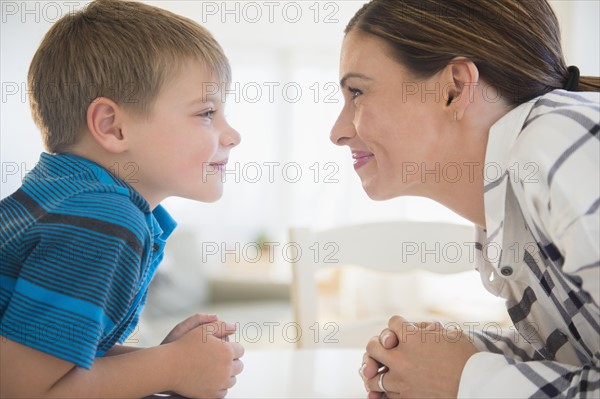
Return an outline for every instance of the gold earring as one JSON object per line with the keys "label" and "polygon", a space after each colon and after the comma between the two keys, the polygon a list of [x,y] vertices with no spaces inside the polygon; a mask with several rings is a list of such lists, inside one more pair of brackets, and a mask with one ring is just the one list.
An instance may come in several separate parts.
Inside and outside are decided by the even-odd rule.
{"label": "gold earring", "polygon": [[458,116],[457,111],[454,111],[453,118],[455,122],[458,121]]}

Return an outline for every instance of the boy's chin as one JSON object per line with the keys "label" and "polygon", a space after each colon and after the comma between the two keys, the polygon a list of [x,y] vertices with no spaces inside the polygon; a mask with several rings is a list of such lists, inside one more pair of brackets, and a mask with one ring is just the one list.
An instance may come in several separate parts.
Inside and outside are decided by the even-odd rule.
{"label": "boy's chin", "polygon": [[218,195],[220,196],[211,197],[204,199],[199,199],[198,201],[204,202],[207,203],[213,203],[219,200],[222,196],[223,195]]}
{"label": "boy's chin", "polygon": [[198,193],[191,198],[189,198],[198,201],[208,203],[212,203],[217,201],[222,198],[223,194],[223,188],[221,187],[218,189],[214,189],[209,192],[204,192]]}

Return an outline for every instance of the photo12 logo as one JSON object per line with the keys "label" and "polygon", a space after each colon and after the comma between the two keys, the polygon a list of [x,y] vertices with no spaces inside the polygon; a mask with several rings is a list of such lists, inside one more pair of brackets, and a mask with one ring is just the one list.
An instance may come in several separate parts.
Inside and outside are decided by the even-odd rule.
{"label": "photo12 logo", "polygon": [[[307,82],[300,82],[290,81],[284,82],[270,81],[256,82],[258,81],[242,82],[237,81],[231,83],[223,82],[219,83],[213,82],[207,82],[203,83],[202,93],[207,96],[214,96],[219,97],[222,102],[246,103],[253,104],[261,102],[266,102],[272,104],[278,102],[282,102],[290,104],[295,104],[303,100],[315,103],[332,104],[336,104],[340,102],[339,94],[340,90],[339,83],[330,81],[326,82],[311,81]],[[11,88],[13,92],[16,89]]]}
{"label": "photo12 logo", "polygon": [[[202,262],[207,263],[211,258],[225,264],[228,260],[237,263],[256,263],[260,261],[267,261],[273,264],[280,255],[283,260],[288,263],[296,263],[304,256],[311,256],[310,259],[316,263],[331,263],[336,264],[340,261],[335,257],[339,251],[339,245],[334,242],[328,242],[324,243],[314,242],[306,248],[302,248],[301,244],[294,242],[288,242],[284,243],[276,242],[266,242],[262,243],[252,242],[242,243],[238,242],[232,243],[218,242],[202,242]],[[268,256],[268,259],[263,259],[264,256]]]}
{"label": "photo12 logo", "polygon": [[201,6],[202,15],[200,19],[202,23],[212,22],[229,23],[246,23],[250,24],[263,23],[275,23],[280,22],[294,24],[302,22],[323,23],[339,23],[337,16],[340,9],[338,3],[334,2],[316,1],[312,2],[306,1],[265,1],[261,2],[251,1],[202,1]]}
{"label": "photo12 logo", "polygon": [[71,1],[55,2],[57,1],[1,1],[2,23],[6,23],[12,20],[22,23],[27,23],[32,22],[39,23],[43,22],[50,23],[54,23],[64,16],[75,12],[81,9],[87,2]]}
{"label": "photo12 logo", "polygon": [[249,162],[245,163],[235,162],[228,163],[226,166],[209,163],[205,163],[203,170],[203,183],[206,183],[209,179],[220,178],[223,183],[230,182],[241,183],[239,182],[253,183],[266,182],[273,183],[282,181],[286,183],[297,183],[302,180],[310,179],[315,183],[339,183],[339,179],[336,177],[341,167],[336,162],[329,162],[323,163],[315,162],[307,166],[303,166],[297,162],[281,162],[265,161],[261,163],[257,162]]}
{"label": "photo12 logo", "polygon": [[[261,323],[255,322],[235,323],[235,332],[226,339],[230,342],[249,343],[269,343],[284,342],[290,344],[295,344],[302,340],[315,342],[313,343],[335,344],[339,343],[338,334],[340,327],[336,322],[325,322],[323,323],[315,322],[303,329],[299,323],[292,321],[282,322],[270,321],[266,321]],[[209,326],[215,330],[216,332],[216,327]],[[210,336],[207,333],[206,337]]]}

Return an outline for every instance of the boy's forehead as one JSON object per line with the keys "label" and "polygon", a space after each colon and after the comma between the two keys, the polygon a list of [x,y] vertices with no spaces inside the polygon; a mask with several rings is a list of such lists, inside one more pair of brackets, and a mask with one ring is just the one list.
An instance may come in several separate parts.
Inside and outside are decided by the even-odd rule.
{"label": "boy's forehead", "polygon": [[194,80],[205,82],[212,84],[223,84],[222,80],[224,80],[220,73],[213,68],[200,61],[188,61],[183,63],[180,67],[175,69],[175,78]]}
{"label": "boy's forehead", "polygon": [[210,101],[220,101],[223,95],[226,91],[230,83],[223,81],[218,73],[201,62],[189,62],[177,70],[161,91],[162,93],[169,92],[175,96],[181,96],[181,99],[192,105],[196,103]]}

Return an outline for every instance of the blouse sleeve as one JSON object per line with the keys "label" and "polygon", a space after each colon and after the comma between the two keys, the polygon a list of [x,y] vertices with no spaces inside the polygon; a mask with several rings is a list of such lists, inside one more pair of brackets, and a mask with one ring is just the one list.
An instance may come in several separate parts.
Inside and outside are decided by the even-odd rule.
{"label": "blouse sleeve", "polygon": [[582,106],[562,108],[531,120],[521,133],[512,155],[511,164],[529,162],[538,167],[535,179],[529,182],[520,181],[520,204],[524,213],[531,217],[535,226],[547,235],[548,248],[544,248],[545,255],[562,263],[560,271],[569,285],[549,288],[569,311],[569,339],[576,343],[581,366],[543,359],[523,340],[516,342],[514,337],[476,336],[475,343],[482,352],[471,357],[463,370],[459,391],[459,397],[565,397],[600,398],[600,256],[600,160],[598,104]]}

